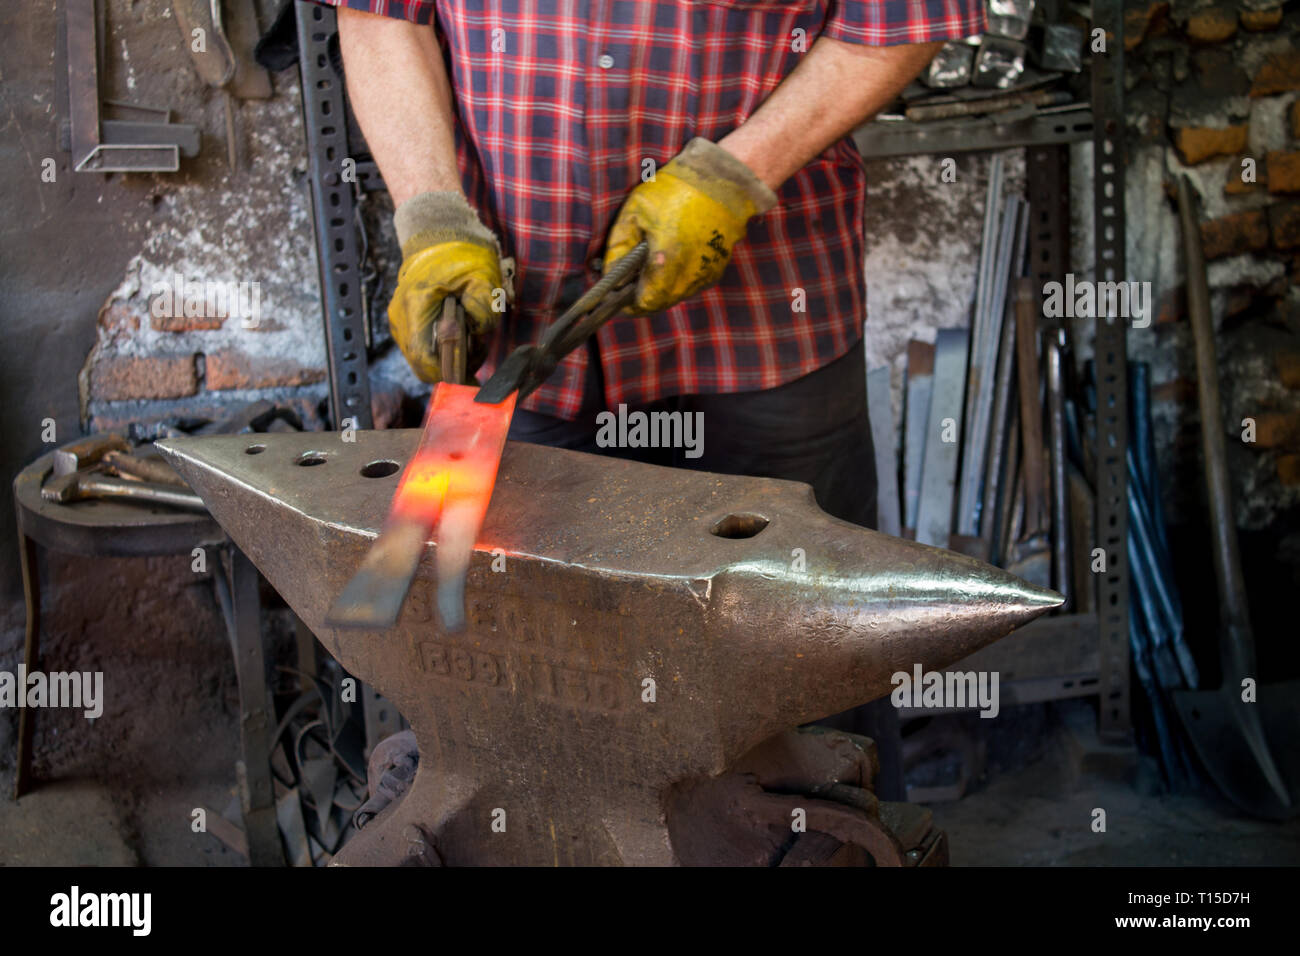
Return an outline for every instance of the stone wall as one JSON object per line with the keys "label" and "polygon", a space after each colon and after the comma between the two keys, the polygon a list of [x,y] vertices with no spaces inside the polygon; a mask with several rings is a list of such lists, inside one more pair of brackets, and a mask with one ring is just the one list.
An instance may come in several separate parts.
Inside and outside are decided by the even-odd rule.
{"label": "stone wall", "polygon": [[[1185,312],[1184,273],[1176,208],[1170,196],[1177,177],[1187,174],[1200,198],[1202,240],[1208,264],[1227,428],[1239,523],[1246,530],[1261,530],[1277,524],[1300,506],[1300,198],[1300,9],[1274,0],[1245,0],[1237,4],[1141,3],[1128,9],[1126,90],[1130,149],[1128,200],[1130,278],[1152,280],[1160,309],[1153,327],[1129,333],[1130,355],[1153,365],[1164,486],[1175,520],[1189,520],[1202,509],[1198,478],[1199,416],[1196,409],[1193,340]],[[1256,423],[1256,441],[1242,442],[1244,418]]]}

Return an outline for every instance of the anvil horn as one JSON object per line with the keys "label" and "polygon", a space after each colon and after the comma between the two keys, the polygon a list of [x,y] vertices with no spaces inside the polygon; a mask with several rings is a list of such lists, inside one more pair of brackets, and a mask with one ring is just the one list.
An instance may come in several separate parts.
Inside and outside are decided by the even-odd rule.
{"label": "anvil horn", "polygon": [[825,515],[806,484],[664,468],[533,445],[508,443],[466,585],[468,630],[444,635],[435,612],[432,543],[396,627],[381,632],[332,630],[323,624],[329,604],[354,571],[384,522],[401,469],[417,446],[417,430],[340,433],[281,433],[166,440],[158,446],[234,541],[343,665],[388,697],[414,727],[421,751],[420,772],[411,794],[433,805],[421,825],[464,837],[495,808],[513,808],[515,824],[465,861],[603,862],[630,858],[623,833],[661,833],[664,792],[676,782],[720,774],[744,753],[773,734],[886,695],[894,673],[947,667],[1063,602],[1061,596],[966,556],[870,531]]}

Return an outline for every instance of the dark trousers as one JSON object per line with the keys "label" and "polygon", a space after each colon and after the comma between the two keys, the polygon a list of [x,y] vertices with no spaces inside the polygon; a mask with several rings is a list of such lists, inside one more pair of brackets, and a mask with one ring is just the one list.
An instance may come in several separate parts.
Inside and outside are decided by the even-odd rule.
{"label": "dark trousers", "polygon": [[[524,410],[516,411],[508,437],[515,440],[615,456],[655,464],[727,474],[795,480],[812,485],[818,504],[830,515],[870,528],[876,527],[877,489],[874,452],[867,407],[865,359],[860,341],[827,366],[784,385],[764,390],[725,394],[682,395],[627,407],[629,411],[703,413],[703,449],[699,457],[688,458],[683,448],[604,448],[597,446],[597,413],[608,410],[594,342],[589,343],[588,373],[579,415],[571,421]],[[875,789],[882,799],[904,799],[897,712],[886,698],[819,722],[825,725],[870,736],[876,739],[881,766]]]}

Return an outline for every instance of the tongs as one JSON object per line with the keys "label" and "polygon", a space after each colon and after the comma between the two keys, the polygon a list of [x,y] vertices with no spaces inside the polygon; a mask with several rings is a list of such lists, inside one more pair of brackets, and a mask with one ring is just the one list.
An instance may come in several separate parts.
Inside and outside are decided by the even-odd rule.
{"label": "tongs", "polygon": [[635,280],[648,255],[648,241],[642,240],[628,253],[615,262],[605,275],[549,326],[538,343],[517,347],[480,388],[474,401],[496,405],[517,390],[517,400],[523,399],[548,379],[562,359],[588,339],[599,327],[632,302],[635,295]]}
{"label": "tongs", "polygon": [[444,380],[433,389],[418,450],[404,470],[389,516],[364,561],[327,612],[327,625],[382,630],[395,624],[425,552],[425,544],[436,527],[437,604],[443,630],[453,634],[466,626],[464,599],[466,574],[491,495],[516,400],[534,390],[553,372],[560,359],[581,344],[605,322],[631,301],[636,289],[632,281],[645,260],[649,247],[643,240],[551,326],[537,345],[517,348],[477,395],[467,381],[468,334],[463,307],[456,297],[446,297],[434,333]]}

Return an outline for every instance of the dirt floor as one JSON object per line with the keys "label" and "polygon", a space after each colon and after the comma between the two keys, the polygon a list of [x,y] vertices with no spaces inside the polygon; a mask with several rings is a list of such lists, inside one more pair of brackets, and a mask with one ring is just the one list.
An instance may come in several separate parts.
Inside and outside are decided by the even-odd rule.
{"label": "dirt floor", "polygon": [[[43,671],[103,671],[104,715],[91,722],[78,711],[48,709],[38,712],[33,770],[40,785],[17,803],[11,799],[17,722],[14,712],[0,714],[0,863],[7,865],[241,865],[244,861],[209,834],[191,831],[192,810],[202,806],[224,813],[234,800],[238,698],[233,665],[209,577],[192,572],[189,557],[134,559],[87,559],[47,555],[44,560]],[[22,621],[20,604],[12,614]]]}
{"label": "dirt floor", "polygon": [[[1206,785],[1180,794],[1165,793],[1151,762],[1132,749],[1103,746],[1096,737],[1096,707],[1090,700],[1012,707],[1007,720],[986,721],[988,767],[963,800],[933,805],[937,824],[949,833],[952,865],[1043,866],[1171,866],[1300,865],[1300,818],[1281,825],[1248,818]],[[1094,832],[1093,825],[1097,809],[1105,811],[1105,832]],[[967,726],[978,717],[960,718]]]}
{"label": "dirt floor", "polygon": [[[81,559],[52,556],[45,561],[45,670],[103,670],[105,677],[105,714],[93,723],[70,711],[42,710],[37,727],[37,789],[16,803],[11,799],[16,722],[13,712],[0,713],[0,865],[243,865],[244,860],[210,834],[191,831],[192,810],[202,806],[236,820],[237,699],[233,666],[207,575],[194,574],[187,558]],[[1300,863],[1300,819],[1281,826],[1244,818],[1213,792],[1168,795],[1135,750],[1102,746],[1096,739],[1095,706],[1084,700],[1007,709],[999,719],[943,718],[984,746],[985,766],[960,801],[932,804],[937,824],[948,832],[953,865],[1243,865]],[[5,629],[22,624],[22,605],[6,608]],[[1105,833],[1092,829],[1097,808],[1106,811]]]}

